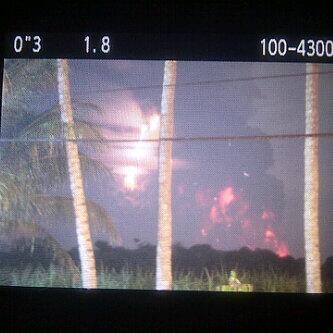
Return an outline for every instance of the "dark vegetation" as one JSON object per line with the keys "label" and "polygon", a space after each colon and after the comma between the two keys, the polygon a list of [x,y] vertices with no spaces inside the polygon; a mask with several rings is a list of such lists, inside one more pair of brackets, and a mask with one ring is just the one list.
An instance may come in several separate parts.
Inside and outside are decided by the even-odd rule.
{"label": "dark vegetation", "polygon": [[[289,256],[281,259],[271,251],[264,249],[257,249],[253,251],[245,247],[235,251],[223,251],[217,250],[206,244],[193,246],[187,249],[176,243],[173,249],[173,265],[175,289],[213,290],[222,283],[226,283],[230,270],[236,269],[242,282],[254,284],[256,291],[286,291],[305,292],[305,284],[304,259],[296,259]],[[33,240],[23,239],[16,240],[11,246],[0,246],[1,284],[5,285],[12,284],[17,285],[31,283],[36,286],[41,285],[80,287],[79,268],[79,260],[77,248],[74,248],[68,252],[60,249],[58,244],[50,239],[37,238]],[[103,288],[138,288],[149,289],[154,288],[155,257],[156,247],[150,244],[139,244],[134,250],[122,247],[113,247],[102,241],[97,241],[95,245],[95,251],[99,280],[99,286]],[[333,292],[333,257],[329,257],[322,266],[324,291]]]}

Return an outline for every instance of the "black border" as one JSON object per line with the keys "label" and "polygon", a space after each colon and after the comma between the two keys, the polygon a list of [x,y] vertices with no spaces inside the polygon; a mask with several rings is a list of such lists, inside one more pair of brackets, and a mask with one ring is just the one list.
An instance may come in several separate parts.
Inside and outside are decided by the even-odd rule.
{"label": "black border", "polygon": [[[207,330],[226,329],[231,332],[240,329],[251,331],[263,329],[276,330],[281,327],[290,330],[292,325],[297,325],[298,329],[311,324],[318,328],[330,322],[333,306],[333,297],[329,295],[236,293],[132,291],[28,288],[14,287],[0,287],[0,320],[2,329],[7,318],[9,325],[7,331],[31,331],[39,329],[45,330],[50,326],[59,330],[83,331],[96,332],[112,328],[116,331],[127,330],[133,331],[172,330]],[[235,2],[231,5],[226,5],[219,2],[187,2],[178,6],[158,2],[146,3],[104,3],[92,2],[88,5],[79,1],[63,4],[34,6],[31,2],[16,4],[11,0],[11,9],[1,8],[0,58],[3,58],[3,36],[4,32],[19,31],[80,32],[84,31],[99,32],[109,31],[118,32],[191,32],[205,33],[209,32],[267,34],[299,34],[328,35],[332,34],[330,11],[316,4],[314,8],[307,8],[302,1],[297,5],[291,2],[285,7],[268,8],[245,1]]]}
{"label": "black border", "polygon": [[328,294],[324,295],[268,293],[229,293],[207,292],[178,292],[131,290],[92,290],[45,288],[1,287],[0,292],[1,299],[0,308],[0,317],[9,319],[9,329],[17,331],[32,331],[38,328],[44,330],[50,326],[60,329],[70,329],[75,332],[80,331],[96,332],[111,327],[116,331],[123,329],[134,331],[145,332],[158,330],[203,331],[211,331],[217,329],[225,329],[233,331],[245,328],[250,331],[260,331],[264,329],[270,331],[283,327],[290,330],[292,325],[296,325],[299,329],[304,326],[315,324],[318,328],[330,321],[332,310],[332,296]]}

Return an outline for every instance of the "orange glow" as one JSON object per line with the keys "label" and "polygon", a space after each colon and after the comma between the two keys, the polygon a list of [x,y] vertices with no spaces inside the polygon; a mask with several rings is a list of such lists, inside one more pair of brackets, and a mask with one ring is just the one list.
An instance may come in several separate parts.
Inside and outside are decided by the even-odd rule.
{"label": "orange glow", "polygon": [[265,237],[268,238],[275,239],[275,235],[273,231],[274,230],[268,229],[265,231]]}
{"label": "orange glow", "polygon": [[[275,252],[278,257],[284,257],[289,255],[289,250],[287,244],[279,239],[278,234],[271,224],[271,222],[276,222],[277,216],[271,209],[265,209],[258,214],[251,211],[250,202],[241,192],[236,192],[232,186],[223,187],[215,198],[213,193],[208,190],[200,190],[195,192],[195,199],[197,204],[205,213],[205,217],[203,217],[203,223],[200,228],[201,237],[206,237],[211,236],[216,238],[222,230],[226,233],[230,232],[229,237],[232,231],[236,242],[241,243],[245,246],[252,248],[260,246],[267,248]],[[237,224],[240,226],[240,229],[230,227]],[[222,229],[216,229],[217,225],[223,225]],[[266,220],[265,227],[261,222]]]}
{"label": "orange glow", "polygon": [[222,212],[224,214],[226,213],[226,209],[230,204],[232,202],[235,200],[235,195],[232,187],[228,187],[219,193],[219,205]]}
{"label": "orange glow", "polygon": [[[226,223],[230,227],[232,223],[236,220],[234,216],[228,214],[228,206],[236,200],[236,196],[232,187],[230,186],[220,191],[218,198],[214,197],[215,204],[210,209],[209,219],[215,224],[220,223]],[[202,191],[198,191],[196,194],[196,199],[199,205],[203,206],[211,201],[207,199],[207,195]],[[244,209],[247,210],[249,206],[244,202],[238,202],[241,204],[237,207],[237,211],[239,215],[244,215]]]}
{"label": "orange glow", "polygon": [[275,214],[272,211],[268,210],[264,210],[261,216],[261,219],[265,221],[272,220],[276,219],[275,218]]}
{"label": "orange glow", "polygon": [[286,244],[282,242],[279,246],[276,252],[276,254],[280,257],[285,257],[289,255],[289,251],[287,246]]}
{"label": "orange glow", "polygon": [[271,227],[270,227],[266,229],[265,234],[265,242],[267,243],[272,247],[276,254],[277,255],[280,257],[285,257],[289,255],[289,251],[287,245],[283,242],[279,241],[276,236],[276,235]]}

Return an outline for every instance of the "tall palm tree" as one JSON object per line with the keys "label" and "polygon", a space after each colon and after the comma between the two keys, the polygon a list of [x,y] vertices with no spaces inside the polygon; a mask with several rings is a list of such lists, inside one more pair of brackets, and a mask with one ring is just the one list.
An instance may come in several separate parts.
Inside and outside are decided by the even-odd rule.
{"label": "tall palm tree", "polygon": [[161,107],[160,134],[159,161],[159,210],[158,233],[157,246],[156,269],[156,290],[168,290],[172,289],[172,203],[172,142],[169,138],[173,138],[174,128],[174,102],[176,78],[176,61],[165,61],[162,98]]}
{"label": "tall palm tree", "polygon": [[[305,254],[306,278],[306,290],[310,293],[318,293],[322,292],[321,283],[320,258],[319,225],[319,157],[318,153],[319,147],[319,141],[318,137],[314,136],[305,138],[304,156],[304,175],[305,179],[304,198],[304,220]],[[315,134],[319,133],[318,90],[319,76],[318,72],[319,68],[319,64],[306,64],[306,80],[305,113],[305,130],[306,134]]]}
{"label": "tall palm tree", "polygon": [[71,191],[73,198],[73,202],[75,214],[76,226],[76,230],[78,242],[81,267],[82,284],[83,288],[97,288],[97,283],[96,266],[93,248],[93,243],[90,230],[89,218],[85,194],[81,167],[78,146],[75,141],[76,139],[72,104],[70,92],[69,67],[68,60],[58,58],[57,63],[59,101],[62,121],[64,124],[65,144],[67,156],[68,169]]}
{"label": "tall palm tree", "polygon": [[[57,79],[57,62],[53,60],[16,60],[6,59],[4,66],[4,77],[2,107],[2,135],[6,140],[0,145],[0,235],[3,239],[20,236],[22,229],[28,229],[32,244],[34,239],[40,237],[38,222],[51,224],[55,221],[75,221],[73,199],[61,193],[67,189],[68,181],[68,169],[66,153],[63,146],[54,142],[63,136],[63,126],[60,116],[60,106],[38,113],[33,108],[34,104],[32,100],[44,95],[45,89],[56,87]],[[75,103],[73,105],[75,119],[74,123],[76,136],[82,138],[91,138],[97,143],[93,150],[100,148],[103,137],[100,126],[89,121],[85,121],[81,117],[103,112],[98,108],[90,103]],[[117,241],[117,234],[109,214],[98,204],[86,199],[91,227],[103,228],[112,241]],[[80,151],[80,160],[82,171],[91,176],[103,174],[108,177],[112,177],[112,171],[100,161],[91,158]],[[62,191],[59,187],[58,195],[50,194],[50,188],[55,184],[61,185]]]}

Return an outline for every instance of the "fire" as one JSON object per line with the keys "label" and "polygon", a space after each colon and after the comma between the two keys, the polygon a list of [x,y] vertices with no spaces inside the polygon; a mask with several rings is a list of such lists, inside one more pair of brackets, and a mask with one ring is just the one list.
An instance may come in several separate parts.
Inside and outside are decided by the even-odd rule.
{"label": "fire", "polygon": [[[228,226],[231,226],[231,224],[234,220],[233,216],[230,213],[229,208],[232,203],[236,201],[236,196],[233,188],[230,186],[225,188],[220,191],[217,197],[214,197],[214,204],[210,207],[209,219],[215,224],[220,224],[227,223]],[[198,204],[202,207],[209,205],[210,201],[208,197],[208,193],[199,190],[196,194],[196,200]],[[236,207],[239,208],[241,207]]]}
{"label": "fire", "polygon": [[288,247],[283,241],[279,246],[277,250],[276,249],[276,253],[280,258],[285,257],[289,255],[289,252]]}
{"label": "fire", "polygon": [[267,227],[265,231],[265,242],[273,248],[276,254],[280,257],[284,257],[289,255],[289,251],[287,245],[283,242],[279,241],[275,233],[272,228],[273,227]]}
{"label": "fire", "polygon": [[268,229],[265,231],[265,236],[267,240],[271,240],[275,241],[275,235],[273,231],[274,230]]}
{"label": "fire", "polygon": [[226,209],[235,199],[235,195],[232,187],[228,187],[219,193],[219,205],[222,212],[224,214],[226,213]]}
{"label": "fire", "polygon": [[[201,227],[201,237],[208,238],[217,243],[224,245],[222,239],[218,242],[218,236],[225,235],[227,240],[233,239],[232,243],[238,242],[240,246],[248,246],[249,248],[262,247],[268,248],[275,252],[280,257],[284,257],[289,255],[288,247],[286,243],[279,240],[277,233],[270,223],[278,221],[275,213],[269,209],[265,209],[259,214],[251,211],[250,202],[244,197],[244,193],[240,192],[236,192],[235,188],[231,186],[223,187],[219,192],[217,196],[214,197],[211,192],[202,190],[197,191],[195,195],[196,202],[201,209],[207,211],[208,207],[208,217],[204,218],[204,223]],[[260,222],[265,220],[265,224]]]}
{"label": "fire", "polygon": [[[240,201],[236,202],[237,198],[233,188],[230,186],[220,191],[218,197],[214,197],[214,205],[211,207],[209,217],[212,222],[216,224],[225,224],[230,227],[235,220],[233,215],[230,209],[232,204],[235,203],[235,209],[239,211],[241,216],[243,207],[247,211],[246,204]],[[203,202],[205,198],[201,198],[201,202]]]}

